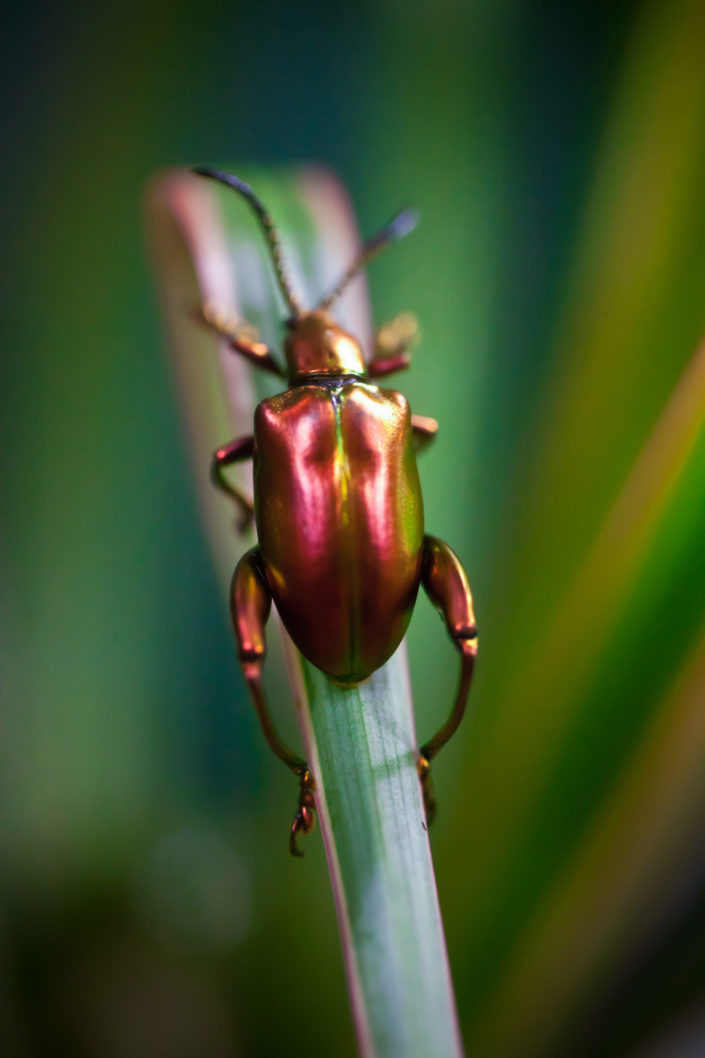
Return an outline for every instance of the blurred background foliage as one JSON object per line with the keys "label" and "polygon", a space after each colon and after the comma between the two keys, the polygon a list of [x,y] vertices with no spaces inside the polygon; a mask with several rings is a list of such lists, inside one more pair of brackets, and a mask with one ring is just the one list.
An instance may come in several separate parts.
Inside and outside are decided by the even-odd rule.
{"label": "blurred background foliage", "polygon": [[[472,717],[435,768],[440,813],[432,845],[467,1052],[484,1056],[687,1056],[705,1052],[703,1004],[705,753],[705,353],[695,354],[705,328],[705,5],[699,0],[559,4],[553,0],[261,4],[15,5],[5,35],[3,138],[3,468],[2,1053],[21,1056],[205,1056],[354,1053],[338,940],[322,848],[313,840],[302,865],[285,854],[291,782],[260,740],[236,668],[221,592],[199,523],[141,234],[140,197],[152,172],[174,164],[324,162],[340,172],[367,233],[407,201],[422,208],[423,226],[369,270],[376,320],[411,308],[424,331],[411,374],[399,381],[417,411],[441,419],[441,435],[421,463],[429,529],[447,539],[467,563],[477,598],[482,654]],[[445,709],[454,681],[453,651],[423,601],[408,636],[419,729],[426,733]]]}

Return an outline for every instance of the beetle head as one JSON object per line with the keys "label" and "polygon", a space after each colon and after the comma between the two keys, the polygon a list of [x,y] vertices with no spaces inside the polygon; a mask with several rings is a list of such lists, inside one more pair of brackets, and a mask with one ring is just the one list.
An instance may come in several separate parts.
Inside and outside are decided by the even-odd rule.
{"label": "beetle head", "polygon": [[292,317],[287,322],[288,333],[285,343],[285,350],[291,383],[302,381],[307,377],[324,375],[337,376],[350,374],[364,376],[366,371],[362,350],[356,339],[342,328],[324,311],[316,310]]}
{"label": "beetle head", "polygon": [[304,311],[299,300],[293,292],[284,267],[281,246],[271,218],[251,187],[238,177],[209,168],[195,168],[197,174],[230,186],[248,201],[259,221],[268,244],[275,273],[281,292],[291,312],[291,317],[287,320],[288,336],[284,344],[291,383],[316,375],[338,376],[350,374],[364,376],[366,371],[362,350],[355,338],[335,323],[328,311],[349,283],[379,253],[392,242],[403,237],[413,230],[419,219],[416,211],[411,209],[402,210],[383,228],[363,244],[358,255],[330,293],[312,311]]}

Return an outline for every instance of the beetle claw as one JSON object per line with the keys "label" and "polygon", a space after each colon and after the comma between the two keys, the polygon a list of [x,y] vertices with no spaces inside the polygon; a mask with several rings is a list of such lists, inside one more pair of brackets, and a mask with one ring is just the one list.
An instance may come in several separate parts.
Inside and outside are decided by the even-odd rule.
{"label": "beetle claw", "polygon": [[421,786],[427,826],[426,829],[432,824],[436,816],[437,810],[437,805],[434,794],[430,762],[429,758],[421,751],[417,764],[417,771]]}
{"label": "beetle claw", "polygon": [[298,849],[296,842],[296,838],[297,834],[302,827],[302,823],[299,812],[297,812],[291,827],[289,845],[290,854],[295,857],[299,858],[303,858],[306,853]]}
{"label": "beetle claw", "polygon": [[301,859],[306,854],[299,849],[296,843],[296,838],[299,832],[307,835],[311,833],[315,826],[315,802],[313,793],[314,781],[309,769],[305,769],[300,776],[300,791],[298,808],[291,826],[289,844],[290,854]]}

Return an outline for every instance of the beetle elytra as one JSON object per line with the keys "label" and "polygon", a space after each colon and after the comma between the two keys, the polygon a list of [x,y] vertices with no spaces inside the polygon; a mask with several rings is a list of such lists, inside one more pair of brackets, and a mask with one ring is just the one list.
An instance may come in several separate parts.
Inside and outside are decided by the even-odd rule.
{"label": "beetle elytra", "polygon": [[[271,218],[250,187],[239,178],[203,167],[194,172],[230,186],[243,196],[259,219],[270,250],[279,287],[290,311],[285,326],[286,370],[265,345],[220,317],[212,308],[204,312],[204,321],[229,341],[232,350],[287,381],[287,390],[258,404],[253,433],[236,439],[213,453],[212,480],[238,505],[241,528],[255,519],[259,543],[239,561],[232,579],[231,610],[239,661],[268,744],[299,779],[299,803],[290,834],[290,851],[297,856],[296,834],[310,832],[314,825],[314,781],[305,762],[281,741],[269,717],[262,682],[267,618],[273,601],[289,635],[303,655],[330,678],[345,686],[362,682],[391,657],[406,632],[420,585],[440,612],[460,657],[460,678],[449,719],[419,751],[418,768],[429,822],[435,810],[430,784],[430,761],[457,730],[465,709],[477,653],[477,634],[468,579],[458,558],[444,542],[425,533],[423,506],[415,453],[433,438],[439,425],[432,419],[412,414],[403,394],[379,387],[374,381],[407,367],[413,328],[405,316],[379,330],[373,358],[366,362],[359,342],[336,323],[329,311],[346,285],[380,250],[415,227],[417,214],[407,209],[363,245],[360,254],[326,298],[311,310],[305,310],[293,293],[284,268],[280,243]],[[225,469],[243,459],[254,459],[254,502],[228,480]]]}

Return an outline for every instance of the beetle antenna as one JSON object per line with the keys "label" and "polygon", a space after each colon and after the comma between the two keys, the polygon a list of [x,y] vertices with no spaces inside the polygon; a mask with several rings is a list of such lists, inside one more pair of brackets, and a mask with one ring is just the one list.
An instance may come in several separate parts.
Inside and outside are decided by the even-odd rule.
{"label": "beetle antenna", "polygon": [[248,184],[237,177],[217,170],[205,167],[197,167],[192,170],[197,174],[220,182],[236,190],[248,201],[258,218],[269,246],[276,275],[283,295],[294,316],[298,316],[302,310],[302,306],[292,292],[284,267],[282,251],[280,241],[272,220],[264,206]]}
{"label": "beetle antenna", "polygon": [[405,236],[415,229],[420,219],[420,213],[414,209],[405,209],[395,216],[391,222],[370,238],[364,242],[360,253],[347,270],[332,291],[316,307],[317,311],[326,311],[337,299],[350,281],[364,269],[370,262],[374,258],[392,242]]}

